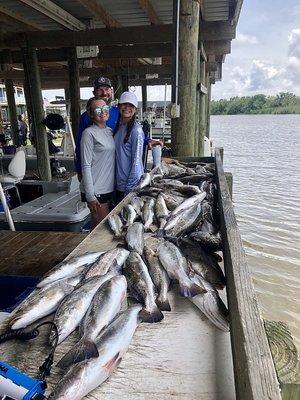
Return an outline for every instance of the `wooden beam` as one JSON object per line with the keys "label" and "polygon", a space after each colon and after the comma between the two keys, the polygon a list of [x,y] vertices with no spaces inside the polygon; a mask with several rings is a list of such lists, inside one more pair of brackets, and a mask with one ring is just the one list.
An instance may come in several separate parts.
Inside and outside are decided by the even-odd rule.
{"label": "wooden beam", "polygon": [[[150,44],[146,46],[142,44],[119,46],[101,46],[97,59],[120,59],[150,57],[172,56],[172,43],[160,43],[158,44]],[[39,49],[37,52],[39,62],[56,62],[67,61],[67,50],[63,48],[61,49]],[[0,52],[0,64],[10,63],[11,64],[18,64],[22,62],[22,56],[21,51],[15,50],[16,51],[4,50]]]}
{"label": "wooden beam", "polygon": [[50,18],[59,24],[69,29],[74,30],[84,30],[87,26],[80,21],[71,14],[66,11],[51,1],[49,0],[18,0],[25,4],[37,11]]}
{"label": "wooden beam", "polygon": [[215,77],[216,81],[221,81],[222,79],[222,62],[217,62],[217,70],[215,72]]}
{"label": "wooden beam", "polygon": [[172,132],[172,154],[175,156],[181,156],[185,157],[194,156],[194,139],[196,124],[196,97],[197,81],[198,49],[199,27],[200,11],[199,4],[197,1],[181,0],[180,5],[180,11],[179,20],[180,24],[179,35],[179,62],[178,99],[180,107],[180,116],[176,122],[175,128]]}
{"label": "wooden beam", "polygon": [[238,25],[237,24],[240,14],[243,3],[243,0],[236,0],[235,8],[234,13],[232,20],[232,22],[234,25]]}
{"label": "wooden beam", "polygon": [[51,171],[49,157],[49,150],[46,129],[43,123],[44,115],[43,102],[41,90],[41,86],[36,50],[31,48],[27,48],[23,50],[23,63],[26,76],[28,94],[31,100],[32,116],[32,128],[36,142],[38,172],[41,180],[51,181]]}
{"label": "wooden beam", "polygon": [[106,28],[92,29],[85,31],[60,31],[30,32],[22,34],[3,34],[0,40],[0,48],[5,49],[19,48],[28,45],[35,48],[56,48],[77,46],[100,45],[98,46],[109,45],[140,44],[145,46],[154,43],[172,43],[172,24],[167,25],[153,26],[141,26],[113,28],[107,30]]}
{"label": "wooden beam", "polygon": [[203,45],[203,42],[201,42],[200,45],[200,55],[202,59],[202,60],[207,61],[207,55]]}
{"label": "wooden beam", "polygon": [[142,109],[144,113],[147,109],[147,86],[148,85],[144,84],[142,86]]}
{"label": "wooden beam", "polygon": [[234,25],[227,21],[217,22],[211,22],[203,21],[201,22],[200,33],[200,38],[202,41],[221,40],[230,40],[235,38],[236,33],[236,29]]}
{"label": "wooden beam", "polygon": [[[99,75],[106,75],[110,76],[119,75],[141,75],[158,73],[159,74],[171,74],[171,65],[167,64],[161,65],[138,65],[127,68],[128,67],[109,67],[111,66],[92,68],[80,68],[78,71],[81,78],[94,76]],[[40,77],[43,79],[49,79],[53,78],[59,80],[68,78],[68,69],[59,69],[58,68],[46,70],[40,69]],[[0,79],[6,79],[23,80],[25,76],[24,71],[20,70],[11,70],[7,71],[0,71]]]}
{"label": "wooden beam", "polygon": [[217,62],[213,61],[208,61],[206,64],[206,71],[210,72],[215,71],[217,71]]}
{"label": "wooden beam", "polygon": [[218,199],[223,247],[223,254],[227,286],[226,284],[230,322],[230,331],[232,347],[236,392],[236,398],[244,400],[281,400],[278,382],[268,342],[260,313],[251,275],[248,267],[244,250],[226,180],[220,155],[220,150],[216,149],[215,159],[217,175]]}
{"label": "wooden beam", "polygon": [[229,40],[218,40],[214,41],[207,41],[203,42],[204,48],[207,55],[214,54],[230,54],[231,50],[231,41]]}
{"label": "wooden beam", "polygon": [[197,155],[200,156],[204,156],[204,139],[206,132],[206,97],[207,99],[206,93],[203,92],[203,87],[205,87],[206,83],[205,79],[206,73],[206,69],[207,63],[202,60],[201,59],[200,66],[200,109],[198,110],[199,114],[198,113],[199,123],[199,130],[198,147],[198,151]]}
{"label": "wooden beam", "polygon": [[[206,75],[207,99],[207,103],[206,112],[207,112],[206,119],[206,137],[210,138],[210,115],[211,97],[211,86],[209,74],[208,72]],[[232,198],[232,194],[231,192],[231,196]]]}
{"label": "wooden beam", "polygon": [[151,23],[152,24],[157,25],[162,24],[162,23],[157,14],[151,2],[151,0],[138,0],[138,4],[139,3],[141,7],[147,15]]}
{"label": "wooden beam", "polygon": [[69,80],[69,89],[71,105],[70,110],[73,137],[76,140],[79,124],[80,114],[81,110],[80,109],[80,91],[79,74],[78,61],[76,52],[76,48],[69,48],[68,62],[69,72],[68,70]]}
{"label": "wooden beam", "polygon": [[0,12],[5,15],[6,15],[8,19],[10,19],[15,20],[15,21],[20,23],[21,26],[26,28],[28,30],[33,30],[31,29],[40,30],[44,30],[41,26],[25,18],[20,14],[17,12],[13,11],[9,9],[4,6],[0,5]]}
{"label": "wooden beam", "polygon": [[129,84],[129,86],[141,86],[144,84],[148,85],[146,86],[151,86],[164,85],[167,83],[169,86],[171,83],[171,78],[168,77],[169,78],[146,79],[130,79]]}
{"label": "wooden beam", "polygon": [[10,79],[6,79],[5,82],[6,93],[7,97],[7,101],[9,113],[9,118],[11,126],[12,140],[14,145],[18,146],[19,145],[18,134],[18,125],[17,114],[15,98],[14,88],[13,81]]}
{"label": "wooden beam", "polygon": [[225,61],[226,55],[224,54],[221,55],[220,53],[219,55],[215,55],[215,61],[218,62],[224,63]]}
{"label": "wooden beam", "polygon": [[119,27],[122,25],[110,15],[100,3],[94,0],[76,0],[97,18],[96,19],[100,20],[104,23],[106,27]]}

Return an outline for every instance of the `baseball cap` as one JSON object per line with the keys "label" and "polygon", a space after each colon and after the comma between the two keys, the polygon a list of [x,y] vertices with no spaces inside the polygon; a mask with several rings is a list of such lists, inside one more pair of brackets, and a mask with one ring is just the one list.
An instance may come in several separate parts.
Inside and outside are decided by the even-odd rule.
{"label": "baseball cap", "polygon": [[138,108],[138,100],[135,94],[131,92],[123,92],[120,97],[119,102],[119,104],[129,103]]}
{"label": "baseball cap", "polygon": [[94,88],[100,87],[101,86],[105,86],[112,87],[112,85],[110,79],[106,77],[101,77],[103,76],[99,77],[94,81]]}

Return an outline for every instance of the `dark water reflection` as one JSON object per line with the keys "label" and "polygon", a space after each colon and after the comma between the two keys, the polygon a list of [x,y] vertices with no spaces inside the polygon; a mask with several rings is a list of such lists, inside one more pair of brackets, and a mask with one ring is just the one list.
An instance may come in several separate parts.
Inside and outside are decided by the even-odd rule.
{"label": "dark water reflection", "polygon": [[300,214],[299,210],[300,198],[300,115],[240,115],[238,116],[211,116],[211,136],[215,146],[224,147],[224,161],[225,169],[232,172],[234,176],[234,199],[235,209],[247,256],[249,266],[252,272],[262,314],[265,318],[284,321],[288,323],[300,351],[300,234],[299,230]]}

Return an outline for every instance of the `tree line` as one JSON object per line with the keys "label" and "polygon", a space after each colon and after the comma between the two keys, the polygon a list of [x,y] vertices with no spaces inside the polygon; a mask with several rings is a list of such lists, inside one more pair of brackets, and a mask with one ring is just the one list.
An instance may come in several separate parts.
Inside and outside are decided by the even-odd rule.
{"label": "tree line", "polygon": [[290,92],[282,92],[274,96],[267,96],[263,94],[258,94],[253,96],[237,97],[233,97],[228,100],[224,99],[216,100],[211,101],[211,105],[210,109],[211,115],[223,115],[246,114],[300,114],[300,97]]}

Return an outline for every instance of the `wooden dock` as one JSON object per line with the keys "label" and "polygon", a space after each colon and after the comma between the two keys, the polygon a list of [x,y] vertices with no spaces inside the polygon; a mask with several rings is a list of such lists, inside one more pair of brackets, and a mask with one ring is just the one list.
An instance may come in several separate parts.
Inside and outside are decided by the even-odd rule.
{"label": "wooden dock", "polygon": [[40,276],[52,268],[61,261],[68,255],[84,240],[87,235],[82,233],[58,232],[14,232],[4,230],[0,232],[0,249],[1,253],[0,264],[0,275],[15,275]]}

